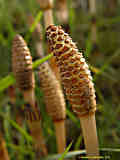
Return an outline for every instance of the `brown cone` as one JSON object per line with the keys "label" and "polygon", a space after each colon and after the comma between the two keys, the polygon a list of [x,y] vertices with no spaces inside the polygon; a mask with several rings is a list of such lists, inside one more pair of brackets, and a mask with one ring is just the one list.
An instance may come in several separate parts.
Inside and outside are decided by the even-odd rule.
{"label": "brown cone", "polygon": [[79,116],[84,116],[95,112],[96,108],[95,92],[93,82],[92,84],[92,79],[88,66],[85,61],[82,54],[78,50],[75,43],[72,40],[68,34],[64,32],[62,28],[60,26],[50,25],[47,29],[46,34],[48,42],[50,46],[50,48],[54,55],[56,60],[57,66],[59,67],[61,78],[67,97],[71,104],[74,112]]}
{"label": "brown cone", "polygon": [[34,87],[34,79],[32,69],[32,58],[30,54],[30,52],[25,41],[24,40],[20,35],[16,35],[13,41],[12,52],[12,68],[14,75],[16,79],[17,87],[22,90],[26,90],[30,89]]}
{"label": "brown cone", "polygon": [[41,64],[39,68],[39,76],[41,84],[41,86],[44,92],[44,96],[46,105],[46,107],[48,114],[52,117],[53,121],[57,121],[64,120],[66,115],[65,114],[65,103],[64,98],[61,87],[59,83],[54,74],[50,68],[47,62],[46,62],[42,64]]}

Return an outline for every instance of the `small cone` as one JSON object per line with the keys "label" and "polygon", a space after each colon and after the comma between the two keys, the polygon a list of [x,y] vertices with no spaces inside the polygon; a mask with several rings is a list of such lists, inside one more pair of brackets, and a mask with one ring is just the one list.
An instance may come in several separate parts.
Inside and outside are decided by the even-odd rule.
{"label": "small cone", "polygon": [[46,62],[42,64],[41,64],[39,68],[39,79],[40,77],[41,86],[44,92],[44,96],[45,100],[47,113],[51,116],[52,119],[55,127],[56,135],[56,139],[57,143],[58,153],[60,153],[64,152],[66,145],[65,121],[64,121],[66,117],[65,107],[65,103],[64,98],[61,87],[59,83],[54,74],[50,68],[47,62]]}
{"label": "small cone", "polygon": [[66,116],[65,109],[65,103],[64,98],[61,87],[59,83],[54,74],[50,68],[49,64],[46,62],[42,64],[41,64],[39,68],[39,79],[40,77],[41,86],[44,92],[45,101],[46,105],[46,107],[48,114],[52,117],[53,121],[57,121],[64,120]]}
{"label": "small cone", "polygon": [[16,35],[13,41],[12,56],[12,63],[13,61],[12,66],[13,72],[15,76],[17,85],[18,88],[22,90],[22,91],[27,90],[34,88],[35,83],[34,81],[32,67],[32,58],[30,54],[30,52],[27,46],[25,41],[24,40],[20,35]]}

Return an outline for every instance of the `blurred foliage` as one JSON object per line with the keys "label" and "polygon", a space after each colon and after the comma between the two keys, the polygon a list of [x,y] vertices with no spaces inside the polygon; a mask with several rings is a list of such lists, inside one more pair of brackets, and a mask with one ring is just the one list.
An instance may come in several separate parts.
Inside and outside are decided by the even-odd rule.
{"label": "blurred foliage", "polygon": [[[120,1],[117,1],[116,6],[110,9],[110,2],[112,1],[106,0],[97,1],[96,25],[97,29],[97,39],[96,44],[92,43],[91,38],[91,29],[92,25],[91,21],[91,17],[87,3],[88,3],[88,0],[84,0],[84,6],[81,0],[75,0],[77,1],[68,0],[68,4],[69,16],[68,24],[70,25],[70,33],[73,39],[77,44],[79,50],[83,52],[85,57],[91,68],[96,90],[97,108],[96,116],[97,122],[97,127],[100,145],[100,148],[120,148],[120,105],[119,99],[120,91],[120,62],[120,51],[119,47],[120,41]],[[36,56],[35,51],[35,42],[30,33],[34,31],[34,26],[31,30],[27,22],[29,13],[33,15],[36,20],[40,19],[41,25],[43,22],[42,13],[40,13],[40,9],[37,1],[33,0],[11,0],[13,1],[5,0],[0,0],[0,78],[1,78],[0,82],[1,86],[0,87],[4,87],[8,83],[10,83],[9,74],[11,71],[11,50],[12,42],[13,38],[16,33],[20,33],[27,41],[31,51],[34,60]],[[31,144],[32,142],[26,123],[24,124],[23,128],[19,127],[15,120],[12,112],[13,108],[8,102],[10,101],[9,97],[6,90],[6,92],[0,92],[0,116],[3,120],[4,135],[11,160],[16,160],[15,156],[16,152],[21,154],[20,160],[28,159],[31,160],[35,158],[34,150]],[[36,75],[36,87],[35,91],[37,100],[41,109],[42,117],[42,124],[47,146],[50,155],[56,152],[56,143],[54,129],[53,125],[51,120],[46,113],[45,108],[44,100],[42,91],[39,87],[39,80]],[[67,108],[67,118],[66,122],[67,134],[67,141],[68,145],[72,140],[72,144],[71,150],[84,148],[82,136],[80,134],[80,125],[79,121],[72,112],[69,104],[66,100]],[[17,134],[21,134],[21,143],[18,145],[15,144],[13,140],[14,131],[12,127],[16,129]],[[118,153],[112,153],[112,159],[118,159],[120,156],[119,150]],[[54,9],[54,15],[55,23],[59,25],[59,23],[55,15],[56,9]],[[21,104],[22,98],[20,100],[18,97],[16,104]],[[45,41],[45,37],[43,37],[44,43],[44,47],[46,45]],[[2,83],[3,78],[9,78]],[[43,36],[45,30],[43,25]],[[111,155],[112,150],[113,149],[109,150]],[[35,74],[37,74],[37,70],[35,70]]]}

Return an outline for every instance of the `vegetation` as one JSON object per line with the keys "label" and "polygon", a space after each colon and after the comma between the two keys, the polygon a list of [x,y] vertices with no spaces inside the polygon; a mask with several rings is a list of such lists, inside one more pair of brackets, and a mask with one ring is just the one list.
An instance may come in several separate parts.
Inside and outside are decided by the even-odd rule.
{"label": "vegetation", "polygon": [[[84,144],[79,119],[74,114],[69,103],[66,98],[66,111],[67,117],[66,122],[66,139],[67,145],[65,153],[62,156],[57,154],[57,149],[55,131],[53,123],[51,119],[46,112],[45,108],[44,94],[40,86],[40,81],[38,77],[38,66],[52,57],[52,52],[49,56],[40,59],[36,53],[36,42],[38,41],[38,37],[33,36],[37,23],[42,24],[43,31],[42,32],[43,40],[42,42],[44,51],[47,55],[48,50],[46,43],[44,17],[44,10],[40,9],[39,0],[22,0],[20,1],[16,0],[8,1],[0,0],[0,74],[0,121],[1,125],[0,130],[2,134],[2,140],[5,141],[10,160],[28,160],[26,159],[32,160],[36,158],[39,159],[63,159],[65,156],[72,159],[76,156],[76,160],[80,155],[84,156]],[[120,4],[120,0],[109,0],[103,1],[96,0],[96,12],[90,12],[88,0],[75,0],[77,1],[67,0],[68,12],[68,19],[62,23],[57,16],[58,7],[56,10],[57,0],[55,0],[54,3],[53,13],[54,23],[62,25],[70,34],[74,42],[76,42],[77,46],[83,53],[85,58],[91,69],[96,92],[97,109],[96,114],[96,123],[101,156],[106,156],[106,160],[110,156],[110,160],[118,159],[120,156],[120,124],[119,120],[120,108],[119,98],[120,90],[120,86],[119,82],[120,78],[119,72],[120,68],[119,58],[120,60],[120,50],[119,46],[120,38],[120,14],[119,10]],[[33,57],[33,65],[35,76],[35,96],[41,111],[43,132],[49,155],[45,157],[41,155],[36,154],[33,145],[35,143],[30,135],[30,132],[26,122],[24,113],[22,109],[25,103],[22,95],[20,91],[16,89],[13,96],[10,86],[15,86],[15,80],[12,71],[12,62],[11,58],[12,52],[12,43],[13,39],[16,34],[21,34],[26,41]],[[34,16],[34,22],[30,27],[28,20],[29,15]],[[17,120],[18,115],[21,115],[22,119],[21,121]],[[22,125],[17,123],[22,121]],[[14,99],[15,94],[15,101]]]}

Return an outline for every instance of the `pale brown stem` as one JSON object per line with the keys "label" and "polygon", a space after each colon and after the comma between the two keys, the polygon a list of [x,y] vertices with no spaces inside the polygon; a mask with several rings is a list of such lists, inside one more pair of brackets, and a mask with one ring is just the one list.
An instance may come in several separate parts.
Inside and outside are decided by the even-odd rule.
{"label": "pale brown stem", "polygon": [[56,135],[56,139],[57,143],[58,153],[63,153],[65,151],[66,145],[66,137],[65,132],[66,134],[65,127],[65,122],[63,119],[62,121],[58,121],[54,122],[55,129]]}
{"label": "pale brown stem", "polygon": [[35,149],[40,151],[41,149],[42,151],[42,153],[45,157],[47,154],[47,149],[46,147],[44,138],[42,134],[41,121],[39,118],[39,114],[37,110],[36,111],[35,102],[35,98],[34,89],[30,89],[32,90],[24,91],[23,93],[25,101],[29,104],[30,104],[30,108],[31,106],[36,116],[36,119],[38,120],[34,120],[33,118],[32,122],[29,118],[27,121],[28,125],[30,129],[31,135],[33,138],[35,142]]}
{"label": "pale brown stem", "polygon": [[99,151],[98,140],[97,136],[96,125],[95,114],[93,114],[88,116],[82,117],[80,117],[80,121],[81,125],[84,138],[85,146],[87,155],[90,156],[99,156]]}
{"label": "pale brown stem", "polygon": [[92,15],[96,14],[96,0],[89,0],[89,4],[90,12]]}
{"label": "pale brown stem", "polygon": [[39,151],[40,150],[41,150],[43,155],[46,156],[48,154],[47,151],[47,150],[44,138],[43,137],[42,130],[41,126],[40,121],[27,121],[28,123],[29,128],[31,133],[31,137],[32,135],[34,142],[35,140],[35,149]]}
{"label": "pale brown stem", "polygon": [[[54,24],[53,20],[52,9],[47,9],[49,10],[44,10],[44,18],[45,28],[46,28],[50,25]],[[53,56],[50,60],[50,65],[52,69],[56,76],[56,77],[60,82],[60,77],[58,67],[56,65],[54,57]],[[48,53],[51,53],[49,51],[48,49]]]}
{"label": "pale brown stem", "polygon": [[89,0],[89,7],[91,16],[93,16],[94,20],[92,18],[91,32],[91,40],[93,43],[94,45],[97,41],[97,34],[96,21],[96,17],[95,19],[96,13],[96,0]]}
{"label": "pale brown stem", "polygon": [[53,12],[52,14],[52,9],[46,9],[48,10],[44,10],[44,18],[45,28],[46,28],[50,25],[54,24],[53,21],[53,14],[52,16]]}
{"label": "pale brown stem", "polygon": [[9,158],[8,151],[7,151],[5,142],[1,133],[0,134],[0,160],[11,160]]}
{"label": "pale brown stem", "polygon": [[56,5],[57,11],[56,9],[56,14],[59,22],[65,24],[69,23],[68,22],[68,11],[67,4],[67,0],[57,0]]}
{"label": "pale brown stem", "polygon": [[[50,25],[54,24],[53,20],[52,9],[47,9],[49,10],[44,10],[44,18],[45,28],[46,28]],[[57,67],[55,63],[54,57],[53,56],[50,60],[50,65],[52,69],[55,74],[57,79],[60,80],[59,72]],[[48,52],[49,54],[49,49]]]}

